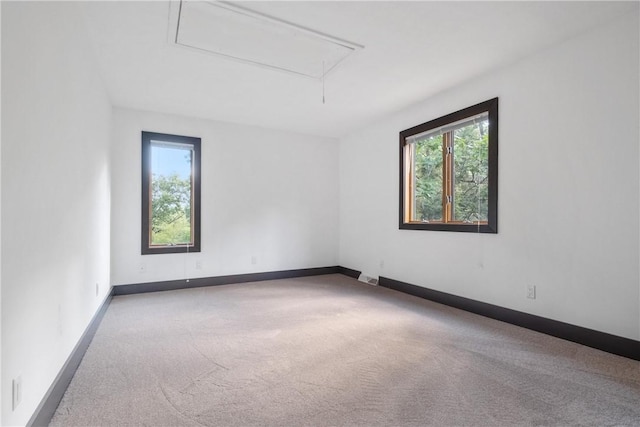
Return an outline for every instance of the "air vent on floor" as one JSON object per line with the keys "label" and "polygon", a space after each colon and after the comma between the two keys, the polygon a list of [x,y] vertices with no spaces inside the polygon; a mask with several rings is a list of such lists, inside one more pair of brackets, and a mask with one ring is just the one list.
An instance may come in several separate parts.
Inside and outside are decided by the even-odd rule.
{"label": "air vent on floor", "polygon": [[358,280],[364,283],[365,283],[376,286],[378,285],[378,278],[376,277],[369,276],[361,273],[358,278]]}

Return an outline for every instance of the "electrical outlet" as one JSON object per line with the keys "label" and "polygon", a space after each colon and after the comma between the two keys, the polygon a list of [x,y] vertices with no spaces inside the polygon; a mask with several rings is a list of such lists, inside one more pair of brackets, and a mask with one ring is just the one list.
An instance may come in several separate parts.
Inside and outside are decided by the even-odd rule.
{"label": "electrical outlet", "polygon": [[253,255],[251,258],[251,263],[252,265],[256,265],[257,263],[257,256]]}
{"label": "electrical outlet", "polygon": [[141,273],[145,273],[146,271],[146,264],[144,263],[140,263],[139,268],[139,272]]}
{"label": "electrical outlet", "polygon": [[380,260],[379,263],[380,270],[383,270],[384,268],[384,260]]}
{"label": "electrical outlet", "polygon": [[96,283],[95,286],[95,292],[96,298],[99,294],[99,283]]}
{"label": "electrical outlet", "polygon": [[196,260],[195,264],[195,268],[198,270],[201,270],[202,268],[202,260]]}
{"label": "electrical outlet", "polygon": [[12,380],[12,410],[16,411],[15,410],[21,402],[22,400],[22,383],[21,376],[19,376]]}
{"label": "electrical outlet", "polygon": [[532,299],[536,299],[536,286],[534,285],[528,285],[527,290],[527,298]]}

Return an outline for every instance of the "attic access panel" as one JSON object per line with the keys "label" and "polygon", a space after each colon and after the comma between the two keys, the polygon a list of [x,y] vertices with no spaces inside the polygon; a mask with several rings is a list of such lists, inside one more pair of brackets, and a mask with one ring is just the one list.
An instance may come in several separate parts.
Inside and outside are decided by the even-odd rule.
{"label": "attic access panel", "polygon": [[255,65],[283,71],[321,80],[325,76],[347,57],[363,47],[359,45],[227,2],[217,1],[182,1],[172,2],[169,33],[170,41],[177,45]]}

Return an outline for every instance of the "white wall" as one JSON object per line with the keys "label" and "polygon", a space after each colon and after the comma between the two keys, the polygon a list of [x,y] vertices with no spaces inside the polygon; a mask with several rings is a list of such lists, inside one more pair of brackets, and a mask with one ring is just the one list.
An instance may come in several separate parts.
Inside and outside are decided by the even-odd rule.
{"label": "white wall", "polygon": [[[337,265],[338,219],[338,144],[336,140],[218,122],[115,108],[112,144],[112,281],[114,285],[257,272],[261,272]],[[142,130],[198,137],[202,138],[201,253],[140,255],[141,178],[140,139]],[[196,260],[202,263],[202,269],[196,269]],[[252,265],[252,257],[256,257],[256,263]],[[139,271],[143,263],[146,271]]]}
{"label": "white wall", "polygon": [[[0,382],[1,380],[2,354],[2,305],[1,301],[2,285],[2,258],[1,243],[0,246]],[[3,388],[0,383],[0,425],[2,421],[2,394]],[[0,189],[2,188],[1,181],[2,172],[1,151],[2,153],[1,144],[2,138],[0,136]],[[1,196],[0,197],[0,242],[2,241],[1,230],[2,217],[2,213]],[[0,42],[1,44],[2,14],[2,7],[0,7]],[[0,54],[0,93],[2,93],[1,76],[1,61],[1,55]],[[1,102],[0,103],[0,130],[2,127],[2,120],[1,119],[2,115]]]}
{"label": "white wall", "polygon": [[[111,107],[92,61],[92,55],[76,5],[71,3],[2,2],[2,189],[2,373],[0,385],[2,392],[2,425],[23,425],[28,421],[110,289],[109,266],[110,223],[109,218],[109,154]],[[11,407],[11,380],[21,375],[23,388],[22,402],[14,412]]]}
{"label": "white wall", "polygon": [[[638,18],[636,14],[551,48],[528,59],[453,88],[341,140],[340,153],[340,265],[434,289],[634,339],[640,338],[638,221],[639,217],[639,71]],[[499,96],[499,231],[498,235],[406,230],[398,230],[398,131],[494,97]],[[537,285],[537,300],[526,299],[526,284]]]}

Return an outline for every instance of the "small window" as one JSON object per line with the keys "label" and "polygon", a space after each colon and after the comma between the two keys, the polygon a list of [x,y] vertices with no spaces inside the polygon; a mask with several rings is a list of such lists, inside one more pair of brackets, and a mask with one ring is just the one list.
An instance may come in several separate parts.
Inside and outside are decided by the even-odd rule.
{"label": "small window", "polygon": [[400,228],[405,229],[497,233],[498,143],[498,97],[422,124],[400,132]]}
{"label": "small window", "polygon": [[185,252],[200,252],[200,153],[201,139],[197,138],[142,131],[142,254],[178,253]]}

